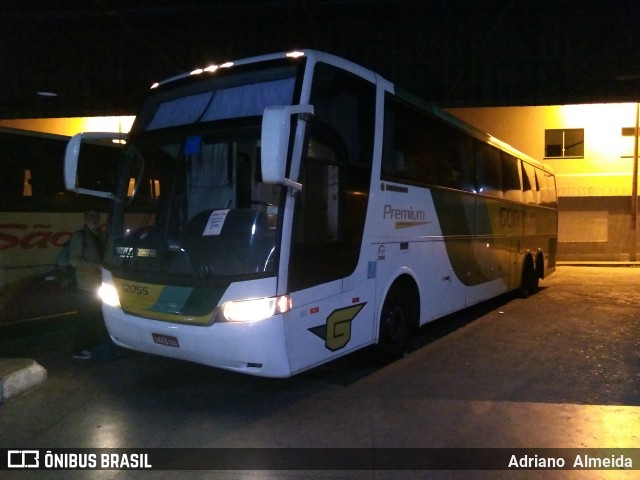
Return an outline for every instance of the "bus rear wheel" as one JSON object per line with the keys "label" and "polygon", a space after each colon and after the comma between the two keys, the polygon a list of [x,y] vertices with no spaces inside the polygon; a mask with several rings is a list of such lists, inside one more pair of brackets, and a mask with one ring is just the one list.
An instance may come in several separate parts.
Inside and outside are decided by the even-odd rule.
{"label": "bus rear wheel", "polygon": [[385,363],[395,360],[403,356],[406,352],[409,342],[417,331],[419,311],[419,302],[417,289],[412,280],[402,280],[393,285],[388,294],[381,310],[377,351],[379,360]]}

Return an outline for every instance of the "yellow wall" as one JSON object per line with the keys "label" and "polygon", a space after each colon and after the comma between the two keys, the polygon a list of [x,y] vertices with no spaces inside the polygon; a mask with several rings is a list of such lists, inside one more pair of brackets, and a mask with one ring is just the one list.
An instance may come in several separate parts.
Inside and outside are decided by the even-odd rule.
{"label": "yellow wall", "polygon": [[95,117],[73,118],[52,118],[32,119],[0,120],[0,126],[10,128],[67,136],[71,136],[77,133],[84,132],[111,132],[126,133],[130,130],[135,116],[118,116],[116,117]]}

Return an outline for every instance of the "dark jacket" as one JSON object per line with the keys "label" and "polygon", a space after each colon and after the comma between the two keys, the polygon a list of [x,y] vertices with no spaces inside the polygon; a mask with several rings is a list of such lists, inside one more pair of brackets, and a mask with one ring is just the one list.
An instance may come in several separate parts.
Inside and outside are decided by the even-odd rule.
{"label": "dark jacket", "polygon": [[75,276],[77,288],[86,291],[96,291],[101,283],[101,253],[104,242],[103,234],[100,230],[97,235],[93,234],[89,228],[85,225],[82,229],[75,232],[71,238],[70,245],[69,261],[71,265],[75,270]]}

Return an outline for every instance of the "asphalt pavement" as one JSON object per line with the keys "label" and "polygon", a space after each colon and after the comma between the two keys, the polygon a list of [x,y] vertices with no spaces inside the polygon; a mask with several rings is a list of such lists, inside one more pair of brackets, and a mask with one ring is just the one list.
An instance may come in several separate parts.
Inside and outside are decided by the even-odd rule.
{"label": "asphalt pavement", "polygon": [[[423,327],[408,356],[388,365],[376,364],[367,349],[290,379],[261,379],[178,361],[134,353],[113,362],[72,361],[68,318],[41,320],[0,328],[0,358],[30,358],[48,372],[43,384],[0,405],[0,448],[41,449],[80,448],[137,448],[402,449],[455,449],[462,457],[475,449],[557,449],[640,449],[640,268],[561,266],[555,274],[541,282],[541,291],[525,300],[509,294]],[[65,471],[64,478],[203,478],[238,479],[305,478],[552,479],[638,479],[640,463],[636,450],[630,450],[635,457],[634,469],[596,470],[448,470],[402,469],[398,471],[319,469],[296,470],[134,471],[129,470]],[[60,478],[61,471],[12,471],[12,478]]]}

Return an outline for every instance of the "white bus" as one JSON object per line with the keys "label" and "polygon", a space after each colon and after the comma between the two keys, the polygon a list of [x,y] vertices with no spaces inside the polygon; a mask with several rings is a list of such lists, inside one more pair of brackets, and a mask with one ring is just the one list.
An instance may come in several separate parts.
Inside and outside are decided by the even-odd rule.
{"label": "white bus", "polygon": [[[114,341],[123,347],[255,375],[285,378],[375,343],[389,356],[400,355],[417,327],[439,317],[518,288],[530,292],[555,268],[557,219],[554,176],[548,167],[405,93],[372,71],[328,54],[310,50],[257,57],[200,69],[153,86],[127,139],[113,196],[101,292],[105,322]],[[75,171],[82,153],[80,134],[69,143],[65,169],[68,190],[109,196],[77,185]],[[141,221],[135,228],[123,226],[132,213]]]}

